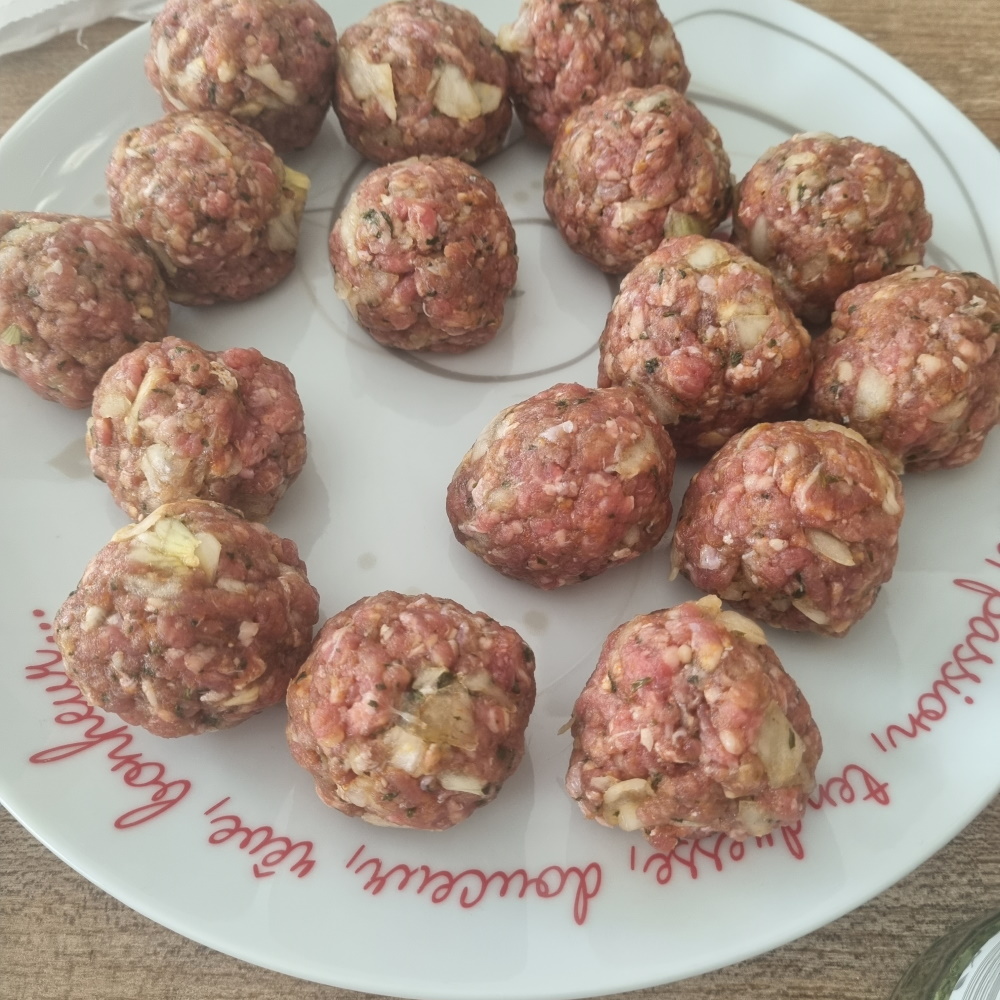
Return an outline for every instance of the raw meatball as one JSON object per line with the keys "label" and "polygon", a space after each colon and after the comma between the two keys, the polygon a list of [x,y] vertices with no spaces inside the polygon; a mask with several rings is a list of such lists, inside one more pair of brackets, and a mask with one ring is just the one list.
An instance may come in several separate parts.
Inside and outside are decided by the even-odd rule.
{"label": "raw meatball", "polygon": [[630,88],[667,85],[683,93],[691,78],[670,22],[663,16],[655,0],[583,0],[567,3],[562,0],[523,0],[516,21],[500,29],[497,43],[508,56],[514,105],[528,132],[551,144],[564,117],[600,96]]}
{"label": "raw meatball", "polygon": [[637,617],[616,629],[606,640],[595,670],[574,706],[571,726],[574,744],[565,785],[587,818],[627,831],[640,830],[658,850],[671,851],[679,840],[723,833],[737,840],[764,836],[777,826],[793,823],[802,817],[823,746],[808,703],[755,624],[732,611],[722,611],[718,598],[709,597]]}
{"label": "raw meatball", "polygon": [[812,367],[810,336],[792,313],[767,269],[726,243],[697,236],[668,239],[625,277],[607,320],[600,343],[599,385],[627,385],[644,395],[682,457],[708,456],[733,435],[758,421],[787,417],[807,389]]}
{"label": "raw meatball", "polygon": [[672,516],[670,496],[676,456],[671,441],[645,402],[625,388],[589,389],[577,384],[559,384],[503,411],[490,422],[461,461],[448,488],[446,508],[454,533],[465,547],[505,575],[547,590],[585,580],[654,548],[664,534]]}
{"label": "raw meatball", "polygon": [[150,49],[145,60],[145,73],[161,97],[164,110],[223,111],[256,129],[279,153],[304,148],[314,140],[330,108],[337,58],[337,36],[331,17],[315,0],[169,0],[152,23]]}
{"label": "raw meatball", "polygon": [[518,260],[514,229],[492,183],[473,167],[453,158],[415,157],[373,170],[358,186],[332,229],[329,242],[330,259],[335,273],[335,289],[360,324],[381,344],[402,349],[457,353],[490,341],[501,325],[506,300],[516,281]]}
{"label": "raw meatball", "polygon": [[555,139],[544,180],[545,208],[570,247],[608,273],[623,274],[635,266],[667,237],[697,233],[707,235],[728,215],[731,199],[730,164],[717,131],[687,99],[667,86],[642,90],[634,88],[599,98],[566,117]]}
{"label": "raw meatball", "polygon": [[833,423],[810,420],[760,424],[729,440],[691,481],[684,497],[674,535],[672,558],[674,572],[682,572],[697,588],[717,595],[757,619],[787,629],[842,636],[868,612],[894,568],[904,504],[901,484],[883,457],[856,432]]}
{"label": "raw meatball", "polygon": [[93,415],[87,426],[86,446],[95,475],[107,483],[117,504],[133,519],[140,519],[166,502],[195,498],[216,501],[238,509],[250,520],[265,520],[301,469],[306,458],[303,411],[291,372],[282,364],[264,357],[257,350],[236,348],[217,353],[169,336],[160,344],[146,345],[125,356],[105,374],[94,396]]}
{"label": "raw meatball", "polygon": [[218,504],[193,500],[164,505],[140,522],[119,530],[88,565],[78,586],[55,615],[55,636],[69,676],[91,704],[162,737],[176,737],[231,727],[283,699],[289,681],[307,655],[318,614],[318,595],[309,582],[294,543]]}
{"label": "raw meatball", "polygon": [[517,633],[480,612],[474,614],[450,600],[385,592],[360,600],[325,623],[306,662],[288,689],[288,743],[295,760],[313,775],[318,795],[327,805],[377,825],[430,830],[444,830],[469,817],[475,809],[493,800],[523,758],[526,726],[535,700],[534,657]]}
{"label": "raw meatball", "polygon": [[922,184],[908,162],[889,150],[850,137],[841,138],[825,133],[802,133],[765,152],[737,186],[733,218],[735,240],[740,247],[771,269],[795,312],[808,323],[825,324],[839,295],[853,286],[921,262],[933,223],[925,208]]}
{"label": "raw meatball", "polygon": [[20,212],[0,212],[0,365],[21,379],[38,395],[74,409],[89,406],[96,385],[107,368],[137,344],[162,338],[168,326],[169,304],[159,267],[140,241],[114,222],[66,215]]}
{"label": "raw meatball", "polygon": [[949,273],[935,267],[915,267],[851,289],[838,299],[831,328],[816,340],[818,364],[807,400],[810,416],[848,424],[888,457],[897,470],[919,471],[965,465],[979,456],[989,430],[1000,420],[1000,293],[991,282],[973,273]]}
{"label": "raw meatball", "polygon": [[369,159],[383,164],[415,155],[455,156],[470,162],[479,162],[500,150],[511,123],[512,110],[508,93],[508,67],[493,35],[469,12],[439,0],[413,0],[384,4],[343,32],[333,105],[348,142]]}
{"label": "raw meatball", "polygon": [[141,237],[163,266],[171,300],[187,304],[205,305],[220,301],[241,301],[258,295],[280,282],[294,267],[301,218],[309,185],[308,178],[286,166],[256,131],[219,112],[175,112],[150,125],[128,131],[116,145],[106,174],[112,214],[118,221]]}

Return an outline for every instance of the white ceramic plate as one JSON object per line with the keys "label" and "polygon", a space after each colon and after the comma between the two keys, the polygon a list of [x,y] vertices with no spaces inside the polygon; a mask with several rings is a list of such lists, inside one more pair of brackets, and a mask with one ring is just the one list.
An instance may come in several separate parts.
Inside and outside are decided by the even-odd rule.
{"label": "white ceramic plate", "polygon": [[[311,459],[270,525],[298,542],[328,616],[363,595],[389,588],[448,596],[517,628],[536,650],[540,691],[525,762],[494,804],[448,834],[375,829],[323,807],[287,752],[277,708],[231,732],[166,742],[84,708],[60,672],[47,624],[87,562],[124,519],[87,467],[81,444],[85,416],[42,401],[12,378],[0,385],[3,475],[0,715],[0,798],[36,836],[93,882],[158,922],[219,950],[303,978],[368,991],[429,998],[577,997],[639,987],[697,974],[777,946],[852,909],[908,872],[965,826],[1000,786],[1000,510],[1000,433],[972,468],[906,479],[907,511],[897,572],[868,617],[844,640],[769,633],[812,705],[826,745],[813,805],[799,829],[740,846],[713,838],[658,856],[640,838],[587,823],[561,788],[570,737],[557,735],[608,631],[630,616],[695,596],[683,581],[668,585],[665,548],[581,585],[548,595],[498,576],[456,544],[444,515],[444,488],[466,447],[496,410],[559,381],[595,382],[597,340],[613,292],[610,284],[562,247],[541,206],[543,153],[520,142],[486,165],[516,223],[522,270],[504,329],[492,345],[457,358],[412,359],[382,350],[354,325],[334,295],[324,242],[335,212],[362,169],[331,117],[314,149],[292,159],[314,182],[297,271],[277,292],[240,307],[174,311],[172,332],[211,347],[254,346],[292,367],[305,402]],[[883,143],[910,159],[923,180],[936,223],[931,260],[981,272],[996,282],[1000,240],[980,220],[1000,218],[998,151],[940,96],[868,43],[785,0],[759,0],[749,15],[738,0],[676,0],[670,8],[693,71],[692,95],[721,130],[739,176],[766,147],[794,130],[823,129]],[[140,69],[147,36],[140,30],[94,58],[29,112],[0,145],[4,206],[100,215],[107,211],[102,172],[115,137],[160,112]],[[513,16],[515,4],[469,3],[493,29]],[[342,0],[330,6],[341,28],[362,13]],[[679,469],[675,503],[694,469]]]}

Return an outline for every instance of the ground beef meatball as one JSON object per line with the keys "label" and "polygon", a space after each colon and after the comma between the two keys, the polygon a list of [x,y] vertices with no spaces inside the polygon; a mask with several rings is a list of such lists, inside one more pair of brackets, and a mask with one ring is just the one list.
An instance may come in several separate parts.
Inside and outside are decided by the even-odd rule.
{"label": "ground beef meatball", "polygon": [[534,657],[515,631],[449,600],[385,592],[360,600],[325,623],[306,662],[288,688],[288,743],[295,760],[313,775],[318,795],[327,805],[377,825],[443,831],[470,816],[475,809],[493,800],[523,758],[526,726],[535,700]]}
{"label": "ground beef meatball", "polygon": [[641,830],[653,847],[670,852],[679,840],[723,833],[737,840],[765,835],[775,828],[801,819],[823,745],[808,704],[755,623],[732,611],[722,611],[718,598],[707,597],[635,618],[616,629],[606,640],[595,670],[574,706],[571,726],[574,742],[565,787],[589,819],[627,831]]}
{"label": "ground beef meatball", "polygon": [[333,104],[347,141],[369,159],[383,164],[415,155],[453,156],[476,163],[500,150],[512,120],[507,64],[492,35],[472,13],[438,0],[413,0],[383,4],[343,33]]}
{"label": "ground beef meatball", "polygon": [[231,727],[283,699],[289,681],[307,655],[318,614],[318,595],[309,582],[295,545],[221,505],[196,499],[164,505],[140,522],[119,530],[88,565],[78,586],[55,617],[55,636],[68,674],[92,705],[162,737],[176,737]]}
{"label": "ground beef meatball", "polygon": [[162,99],[164,110],[223,111],[256,129],[279,153],[304,148],[314,140],[329,110],[336,70],[337,36],[331,17],[315,0],[169,0],[152,23],[150,48],[145,61],[146,75]]}
{"label": "ground beef meatball", "polygon": [[683,92],[691,79],[671,24],[662,14],[656,0],[589,0],[567,3],[560,0],[523,0],[516,21],[500,29],[497,44],[507,54],[511,72],[511,90],[515,108],[529,133],[551,144],[564,117],[600,96],[630,88],[666,85]]}
{"label": "ground beef meatball", "polygon": [[856,432],[833,423],[810,420],[759,424],[730,439],[693,479],[685,494],[674,534],[672,560],[674,571],[682,573],[699,589],[715,594],[757,619],[787,629],[841,637],[868,612],[895,565],[903,506],[901,484],[883,457]]}
{"label": "ground beef meatball", "polygon": [[741,248],[771,269],[797,315],[809,323],[826,323],[838,296],[851,287],[923,261],[924,248],[931,235],[932,219],[925,209],[922,184],[907,161],[889,150],[850,137],[840,138],[824,133],[798,134],[765,153],[737,185],[733,218],[735,240]]}
{"label": "ground beef meatball", "polygon": [[707,235],[728,215],[731,199],[730,163],[717,131],[693,104],[668,86],[642,90],[634,88],[600,98],[567,116],[556,136],[544,180],[545,208],[570,247],[608,273],[622,274],[630,270],[667,237],[697,233]]}
{"label": "ground beef meatball", "polygon": [[331,231],[329,248],[337,292],[360,324],[380,343],[395,348],[456,353],[484,344],[493,338],[501,324],[506,300],[516,281],[518,260],[514,229],[492,183],[473,167],[454,158],[415,157],[375,169],[357,187]]}
{"label": "ground beef meatball", "polygon": [[897,470],[919,471],[965,465],[979,456],[988,433],[1000,418],[1000,293],[991,282],[973,273],[952,273],[918,266],[851,289],[838,299],[831,328],[815,341],[819,362],[807,399],[810,416],[849,424],[888,457]]}
{"label": "ground beef meatball", "polygon": [[585,580],[654,548],[664,534],[672,516],[670,496],[675,464],[674,446],[646,403],[630,390],[617,387],[589,389],[577,384],[559,384],[497,414],[458,465],[447,492],[446,508],[455,536],[465,547],[505,575],[547,590]]}
{"label": "ground beef meatball", "polygon": [[117,504],[133,519],[142,518],[164,503],[193,498],[213,500],[237,509],[251,520],[265,520],[301,469],[307,456],[302,407],[291,372],[282,364],[262,356],[257,350],[236,348],[217,353],[169,336],[160,344],[145,345],[125,356],[105,374],[94,396],[93,417],[88,421],[86,445],[95,475],[107,483]]}
{"label": "ground beef meatball", "polygon": [[600,343],[599,385],[626,385],[642,393],[669,432],[680,457],[709,456],[732,435],[759,421],[788,416],[807,388],[812,368],[810,336],[792,313],[768,270],[727,243],[697,236],[669,238],[626,276],[608,317]]}
{"label": "ground beef meatball", "polygon": [[142,243],[115,222],[47,213],[0,212],[0,366],[20,378],[38,395],[74,409],[89,406],[95,388],[106,369],[137,344],[163,338],[169,322],[169,303],[159,268]]}
{"label": "ground beef meatball", "polygon": [[171,300],[198,305],[249,299],[278,284],[294,267],[301,218],[309,185],[307,177],[287,167],[255,130],[220,112],[175,112],[150,125],[130,130],[117,142],[106,174],[113,217],[144,240],[162,264]]}

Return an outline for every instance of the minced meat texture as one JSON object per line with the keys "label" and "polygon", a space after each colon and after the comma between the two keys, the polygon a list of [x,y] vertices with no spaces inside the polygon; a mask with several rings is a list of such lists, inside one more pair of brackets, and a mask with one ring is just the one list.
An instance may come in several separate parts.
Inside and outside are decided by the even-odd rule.
{"label": "minced meat texture", "polygon": [[308,178],[286,166],[257,131],[220,112],[175,112],[154,123],[126,132],[116,144],[107,171],[107,184],[113,218],[143,239],[162,265],[171,300],[186,304],[205,305],[220,301],[243,301],[265,292],[286,277],[294,267],[300,224],[309,184]]}
{"label": "minced meat texture", "polygon": [[624,278],[605,325],[600,344],[598,385],[626,385],[641,393],[669,432],[680,457],[706,457],[718,449],[729,437],[755,423],[790,416],[808,386],[812,367],[810,336],[791,311],[768,270],[729,244],[696,235],[666,240]]}
{"label": "minced meat texture", "polygon": [[372,170],[359,184],[332,229],[328,243],[336,290],[357,320],[379,344],[400,349],[458,353],[492,340],[501,325],[506,301],[516,281],[518,261],[514,229],[493,184],[475,168],[452,157],[413,157]]}
{"label": "minced meat texture", "polygon": [[887,456],[897,470],[921,471],[962,466],[977,458],[992,428],[1000,419],[1000,293],[990,281],[974,273],[951,273],[935,267],[914,267],[849,290],[838,299],[830,328],[816,339],[817,367],[805,404],[811,417],[848,424]]}
{"label": "minced meat texture", "polygon": [[417,155],[452,156],[477,164],[498,151],[505,140],[513,114],[508,92],[508,67],[494,37],[471,12],[438,0],[413,0],[383,4],[342,34],[334,100],[334,107],[348,142],[369,159],[381,164]]}
{"label": "minced meat texture", "polygon": [[304,148],[312,142],[329,112],[336,70],[337,34],[329,14],[314,0],[168,0],[151,25],[150,48],[145,61],[146,76],[161,95],[164,111],[185,110],[222,111],[255,128],[280,153]]}
{"label": "minced meat texture", "polygon": [[610,274],[625,274],[668,237],[711,232],[728,216],[731,200],[730,163],[717,130],[691,102],[672,88],[633,88],[601,97],[570,114],[558,129],[544,178],[544,202],[548,213],[570,248]]}
{"label": "minced meat texture", "polygon": [[604,644],[596,668],[574,705],[572,717],[573,748],[565,786],[586,817],[625,831],[640,831],[657,850],[671,851],[679,841],[722,832],[736,840],[765,836],[775,828],[801,820],[823,745],[806,699],[782,666],[757,624],[731,611],[722,611],[718,598],[708,597],[634,618],[611,633]]}
{"label": "minced meat texture", "polygon": [[360,600],[325,623],[309,656],[288,689],[288,743],[295,760],[313,775],[319,798],[334,808],[377,825],[432,830],[449,829],[495,798],[524,755],[526,726],[535,701],[534,656],[516,632],[482,613],[472,613],[455,602],[426,595],[410,596],[388,591]]}
{"label": "minced meat texture", "polygon": [[159,340],[167,332],[170,310],[166,290],[156,261],[139,240],[116,222],[68,215],[23,212],[0,212],[0,364],[42,397],[72,408],[88,407],[101,376],[118,358],[143,342]]}
{"label": "minced meat texture", "polygon": [[568,3],[563,0],[524,0],[514,23],[502,27],[497,35],[500,48],[506,53],[511,71],[511,89],[515,107],[528,132],[551,144],[565,116],[600,96],[631,88],[667,85],[683,93],[691,78],[674,31],[655,0],[580,0]]}
{"label": "minced meat texture", "polygon": [[853,430],[832,423],[810,420],[759,424],[730,439],[693,478],[685,494],[674,533],[672,566],[701,590],[717,595],[755,619],[790,630],[808,630],[831,636],[842,636],[870,610],[882,585],[891,578],[898,551],[898,534],[904,511],[901,483],[882,455]]}
{"label": "minced meat texture", "polygon": [[670,494],[676,458],[670,439],[645,402],[630,390],[614,387],[594,390],[574,383],[559,384],[503,411],[490,422],[457,467],[447,491],[446,510],[456,537],[467,549],[504,574],[547,590],[582,581],[631,560],[656,546],[668,527],[672,513]]}
{"label": "minced meat texture", "polygon": [[318,613],[318,594],[309,583],[295,544],[215,503],[193,500],[164,505],[142,521],[119,530],[87,566],[77,587],[55,616],[55,635],[68,675],[92,705],[162,737],[176,737],[232,727],[283,699],[288,683],[308,653]]}
{"label": "minced meat texture", "polygon": [[930,214],[926,211],[922,184],[909,162],[890,150],[850,137],[841,138],[825,133],[800,133],[766,152],[737,185],[733,215],[733,236],[740,248],[771,269],[797,315],[809,324],[826,323],[839,295],[849,288],[921,262],[933,226]]}
{"label": "minced meat texture", "polygon": [[94,395],[93,416],[88,422],[86,446],[96,476],[106,482],[116,502],[135,520],[145,516],[164,503],[191,498],[209,499],[236,508],[251,520],[265,521],[306,462],[303,410],[291,372],[282,364],[267,358],[254,349],[233,348],[222,352],[209,352],[179,338],[167,337],[162,343],[144,346],[125,356],[106,373]]}

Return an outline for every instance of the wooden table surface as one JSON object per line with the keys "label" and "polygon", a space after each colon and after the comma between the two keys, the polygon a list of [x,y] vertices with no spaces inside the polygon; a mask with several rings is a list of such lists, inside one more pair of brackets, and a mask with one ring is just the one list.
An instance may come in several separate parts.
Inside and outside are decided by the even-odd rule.
{"label": "wooden table surface", "polygon": [[[357,1000],[361,993],[307,983],[242,963],[187,940],[136,914],[70,870],[0,809],[0,999],[5,1000],[231,1000]],[[752,997],[762,1000],[885,1000],[906,965],[941,933],[969,917],[1000,905],[1000,799],[996,799],[965,831],[912,874],[868,904],[815,932],[762,957],[687,981],[628,994],[646,1000],[717,1000]],[[828,15],[882,47],[929,82],[959,108],[998,146],[1000,139],[1000,1],[991,0],[806,0],[806,5]],[[34,49],[0,58],[0,134],[60,78],[133,26],[114,19],[84,31],[80,39],[69,33]]]}

